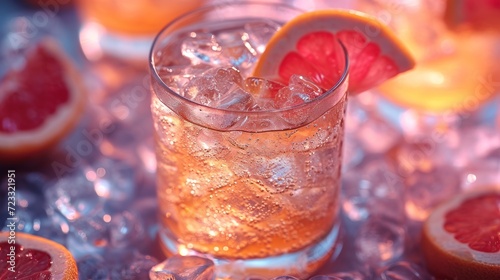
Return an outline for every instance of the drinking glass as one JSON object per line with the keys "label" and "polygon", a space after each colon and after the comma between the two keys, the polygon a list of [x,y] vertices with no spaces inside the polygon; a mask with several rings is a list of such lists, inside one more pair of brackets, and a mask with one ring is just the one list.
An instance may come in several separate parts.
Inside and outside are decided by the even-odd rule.
{"label": "drinking glass", "polygon": [[79,36],[81,46],[87,58],[91,60],[97,60],[104,56],[109,56],[122,59],[122,60],[139,62],[147,60],[147,56],[154,38],[164,25],[178,16],[203,4],[205,0],[185,0],[181,1],[169,0],[125,0],[121,1],[113,0],[80,0],[76,2],[82,23]]}
{"label": "drinking glass", "polygon": [[[159,201],[160,221],[159,239],[163,250],[167,255],[202,255],[214,259],[217,277],[236,279],[248,277],[274,277],[280,275],[291,275],[303,278],[311,274],[339,251],[339,196],[342,146],[344,131],[344,118],[347,98],[348,58],[340,41],[338,46],[344,63],[342,74],[335,86],[321,96],[309,102],[286,109],[241,110],[198,104],[187,97],[194,89],[199,94],[213,95],[212,79],[204,78],[205,73],[217,73],[219,80],[236,79],[234,67],[244,74],[251,72],[251,66],[264,48],[269,37],[280,25],[303,12],[284,4],[258,3],[236,3],[209,6],[185,15],[166,26],[155,39],[150,56],[153,120],[155,131],[157,162],[157,193]],[[225,104],[243,104],[251,94],[237,91],[225,95]],[[272,82],[257,78],[248,78],[243,82],[272,87]],[[195,79],[199,84],[193,86]]]}

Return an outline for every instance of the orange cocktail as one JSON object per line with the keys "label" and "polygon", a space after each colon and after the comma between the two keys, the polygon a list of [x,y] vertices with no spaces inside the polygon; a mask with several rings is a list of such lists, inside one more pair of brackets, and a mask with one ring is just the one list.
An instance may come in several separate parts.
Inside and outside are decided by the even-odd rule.
{"label": "orange cocktail", "polygon": [[169,22],[179,16],[202,5],[206,1],[202,0],[185,0],[181,1],[163,0],[128,0],[124,1],[106,0],[77,0],[78,9],[82,20],[82,26],[80,34],[80,42],[84,52],[89,59],[94,60],[106,55],[121,58],[127,60],[136,60],[145,61],[154,36]]}
{"label": "orange cocktail", "polygon": [[[417,63],[414,69],[395,78],[382,85],[380,92],[392,102],[406,108],[410,108],[422,112],[437,114],[452,113],[469,113],[475,111],[498,94],[498,83],[500,79],[497,48],[500,38],[495,22],[500,24],[498,16],[500,10],[498,5],[493,1],[474,0],[470,1],[438,0],[422,0],[405,2],[388,0],[374,2],[366,1],[359,1],[357,8],[370,13],[386,21],[395,31],[416,58]],[[491,11],[481,18],[481,13],[487,10]],[[465,20],[476,21],[466,25]],[[488,29],[483,25],[490,25],[492,30]]]}
{"label": "orange cocktail", "polygon": [[265,43],[281,24],[303,12],[286,6],[265,4],[238,4],[214,6],[186,16],[168,26],[155,41],[152,52],[152,111],[156,134],[158,169],[158,192],[161,224],[160,235],[166,254],[189,254],[200,253],[233,265],[220,269],[219,276],[243,277],[247,275],[259,275],[267,277],[288,274],[304,277],[310,274],[329,258],[337,241],[341,156],[344,127],[344,114],[347,97],[347,56],[343,51],[342,72],[336,86],[325,92],[304,77],[293,77],[294,86],[307,91],[321,90],[322,97],[300,106],[278,109],[269,105],[279,90],[295,90],[281,83],[247,76]]}

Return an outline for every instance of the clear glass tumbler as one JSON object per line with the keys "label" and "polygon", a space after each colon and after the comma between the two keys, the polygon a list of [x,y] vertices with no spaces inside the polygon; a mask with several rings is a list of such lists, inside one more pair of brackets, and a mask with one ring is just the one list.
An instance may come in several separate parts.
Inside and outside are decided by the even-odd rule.
{"label": "clear glass tumbler", "polygon": [[[157,192],[159,200],[161,245],[166,255],[203,255],[215,260],[218,278],[243,279],[250,277],[273,277],[279,275],[309,276],[338,251],[340,174],[345,112],[347,97],[348,61],[344,48],[339,41],[344,66],[341,76],[335,86],[319,97],[309,102],[286,109],[266,110],[240,109],[203,105],[188,98],[194,88],[201,94],[213,95],[212,80],[204,76],[210,73],[219,78],[219,82],[235,79],[236,71],[243,75],[243,83],[251,83],[258,88],[260,84],[272,88],[273,83],[262,79],[245,77],[272,33],[284,23],[303,12],[287,5],[256,3],[236,3],[209,6],[185,15],[169,24],[157,37],[152,48],[150,62],[152,97],[152,109],[157,151]],[[243,104],[252,93],[235,92],[232,101],[224,100],[228,104]],[[201,84],[192,86],[194,80]]]}

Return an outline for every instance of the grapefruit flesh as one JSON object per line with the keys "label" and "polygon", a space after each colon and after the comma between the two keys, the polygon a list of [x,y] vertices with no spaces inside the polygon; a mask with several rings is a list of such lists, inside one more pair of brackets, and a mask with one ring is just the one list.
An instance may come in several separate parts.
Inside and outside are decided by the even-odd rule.
{"label": "grapefruit flesh", "polygon": [[[0,131],[4,133],[14,133],[20,131],[29,131],[41,126],[47,118],[56,113],[58,107],[63,106],[69,102],[70,98],[70,93],[65,82],[59,77],[64,77],[64,68],[48,50],[39,45],[29,54],[30,58],[36,54],[37,59],[28,59],[22,69],[12,71],[5,76],[2,81],[2,99],[0,105]],[[46,92],[50,92],[50,98],[47,98]]]}
{"label": "grapefruit flesh", "polygon": [[10,163],[35,157],[45,153],[71,131],[78,122],[84,110],[86,101],[86,94],[80,76],[72,62],[54,40],[45,37],[22,52],[22,57],[16,60],[5,75],[0,79],[0,163],[4,161]]}
{"label": "grapefruit flesh", "polygon": [[[3,259],[0,263],[0,279],[11,280],[62,280],[74,280],[78,279],[78,273],[76,263],[69,251],[61,245],[48,239],[20,232],[15,232],[14,236],[11,232],[0,232],[0,253]],[[9,256],[14,253],[14,257]],[[12,259],[16,263],[11,263]]]}
{"label": "grapefruit flesh", "polygon": [[455,239],[462,243],[468,244],[471,249],[482,252],[493,253],[500,251],[500,194],[488,194],[469,199],[463,203],[457,208],[447,213],[445,219],[444,229],[453,235]]}
{"label": "grapefruit flesh", "polygon": [[462,279],[472,280],[476,279],[487,280],[499,279],[500,271],[500,252],[499,248],[500,228],[500,186],[488,186],[478,190],[462,193],[434,209],[424,224],[421,243],[423,255],[428,269],[437,279]]}

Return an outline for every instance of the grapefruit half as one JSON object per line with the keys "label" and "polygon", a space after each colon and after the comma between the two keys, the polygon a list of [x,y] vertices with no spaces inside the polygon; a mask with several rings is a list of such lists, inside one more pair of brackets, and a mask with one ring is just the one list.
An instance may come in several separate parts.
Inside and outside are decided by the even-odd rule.
{"label": "grapefruit half", "polygon": [[85,92],[79,74],[71,61],[53,39],[42,39],[37,43],[24,50],[22,59],[14,65],[10,69],[0,80],[0,162],[20,160],[39,155],[55,144],[73,128],[82,114],[85,103]]}
{"label": "grapefruit half", "polygon": [[3,259],[0,263],[0,279],[9,280],[35,279],[40,280],[74,280],[78,279],[78,272],[76,263],[70,252],[63,246],[53,241],[41,237],[19,232],[0,232],[0,252]]}
{"label": "grapefruit half", "polygon": [[427,266],[430,272],[439,279],[465,279],[470,280],[479,279],[483,280],[494,279],[499,279],[500,273],[500,185],[460,194],[436,208],[427,219],[423,227],[422,242],[422,247]]}

